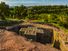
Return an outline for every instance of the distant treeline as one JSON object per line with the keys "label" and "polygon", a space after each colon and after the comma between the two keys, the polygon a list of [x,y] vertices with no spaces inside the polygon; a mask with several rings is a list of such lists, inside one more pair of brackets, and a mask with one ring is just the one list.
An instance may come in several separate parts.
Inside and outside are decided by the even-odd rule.
{"label": "distant treeline", "polygon": [[29,7],[23,6],[25,5],[11,7],[3,2],[1,2],[0,5],[0,18],[1,20],[5,20],[7,18],[11,18],[16,19],[14,18],[23,19],[27,19],[25,18],[30,19],[31,19],[35,20],[33,19],[38,20],[44,20],[45,23],[55,23],[60,25],[61,27],[61,25],[67,27],[68,27],[68,6],[66,5],[56,5],[50,6],[52,5],[46,6],[27,6]]}

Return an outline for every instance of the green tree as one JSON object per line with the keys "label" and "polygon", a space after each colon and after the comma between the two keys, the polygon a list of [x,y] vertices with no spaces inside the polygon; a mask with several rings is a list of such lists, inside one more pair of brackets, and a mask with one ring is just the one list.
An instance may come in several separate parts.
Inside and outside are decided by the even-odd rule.
{"label": "green tree", "polygon": [[7,5],[3,2],[1,2],[0,7],[0,17],[1,19],[5,19],[6,16],[9,16],[9,6]]}

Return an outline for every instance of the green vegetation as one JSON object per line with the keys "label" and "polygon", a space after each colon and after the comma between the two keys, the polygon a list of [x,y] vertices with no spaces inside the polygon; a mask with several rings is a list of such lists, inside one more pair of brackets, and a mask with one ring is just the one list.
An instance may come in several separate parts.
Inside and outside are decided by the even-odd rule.
{"label": "green vegetation", "polygon": [[38,20],[39,22],[50,23],[48,24],[53,24],[60,27],[68,28],[68,6],[66,5],[60,5],[56,6],[58,5],[50,6],[31,6],[27,7],[23,5],[19,6],[11,7],[10,8],[8,4],[7,6],[4,2],[1,2],[0,5],[0,20],[14,19],[25,19],[34,20]]}

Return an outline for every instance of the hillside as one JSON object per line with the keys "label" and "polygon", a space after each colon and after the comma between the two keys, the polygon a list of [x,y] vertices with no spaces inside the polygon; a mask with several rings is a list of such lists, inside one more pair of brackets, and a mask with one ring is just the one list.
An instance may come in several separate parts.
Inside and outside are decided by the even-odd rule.
{"label": "hillside", "polygon": [[[1,30],[0,28],[1,33],[0,34],[0,43],[1,47],[0,45],[0,51],[60,51],[56,49],[52,47],[50,46],[52,45],[46,45],[35,42],[33,42],[27,41],[27,39],[21,36],[18,36],[16,33],[4,30]],[[2,33],[2,31],[3,31],[3,32]]]}
{"label": "hillside", "polygon": [[[6,2],[7,0],[5,2],[1,2],[0,0],[0,51],[68,51],[68,6],[67,4],[63,5],[61,2],[61,4],[55,1],[55,2],[59,4],[57,5],[50,5],[50,4],[51,3],[47,3],[45,4],[49,4],[49,5],[30,6],[20,5],[17,4],[17,6],[9,6],[10,3],[12,5],[14,5],[10,2],[7,3],[9,3],[8,5]],[[17,3],[18,2],[17,0],[17,2],[13,2],[13,3]],[[42,2],[41,0],[40,4]],[[63,1],[62,1],[63,3],[65,2]],[[43,2],[42,4],[44,4]]]}

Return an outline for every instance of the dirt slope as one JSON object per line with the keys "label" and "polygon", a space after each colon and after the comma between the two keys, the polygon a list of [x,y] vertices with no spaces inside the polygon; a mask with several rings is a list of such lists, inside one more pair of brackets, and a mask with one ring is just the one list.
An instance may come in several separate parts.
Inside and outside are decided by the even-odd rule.
{"label": "dirt slope", "polygon": [[7,31],[5,30],[0,30],[0,51],[60,51],[54,48],[49,45],[44,45],[40,43],[35,42],[31,42],[27,41],[27,39],[23,37],[16,34],[17,33]]}

